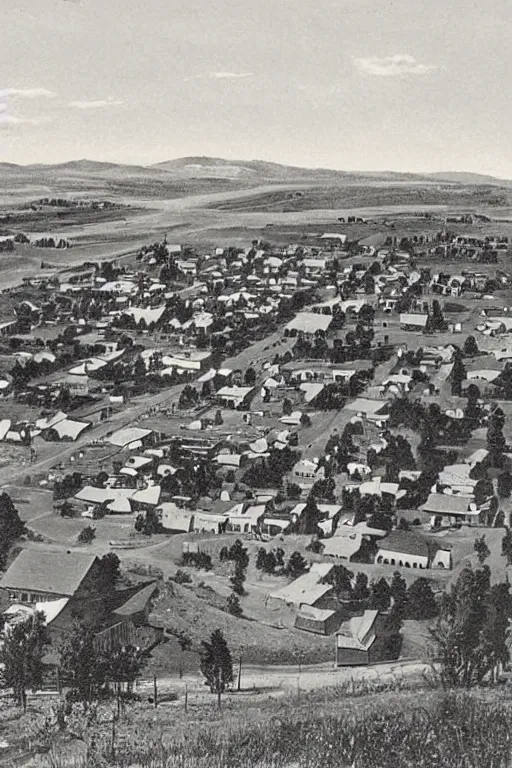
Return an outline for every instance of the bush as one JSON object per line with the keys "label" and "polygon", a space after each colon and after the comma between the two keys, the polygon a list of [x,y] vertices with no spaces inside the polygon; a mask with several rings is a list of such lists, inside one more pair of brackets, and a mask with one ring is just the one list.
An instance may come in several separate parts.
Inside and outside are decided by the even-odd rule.
{"label": "bush", "polygon": [[234,592],[228,596],[226,604],[226,611],[232,615],[236,617],[242,617],[243,611],[240,605],[240,601],[238,595]]}
{"label": "bush", "polygon": [[179,568],[178,570],[172,579],[175,583],[180,584],[188,584],[192,583],[192,578],[189,574]]}
{"label": "bush", "polygon": [[94,526],[87,526],[80,532],[77,538],[78,543],[87,544],[92,542],[96,536],[96,530]]}

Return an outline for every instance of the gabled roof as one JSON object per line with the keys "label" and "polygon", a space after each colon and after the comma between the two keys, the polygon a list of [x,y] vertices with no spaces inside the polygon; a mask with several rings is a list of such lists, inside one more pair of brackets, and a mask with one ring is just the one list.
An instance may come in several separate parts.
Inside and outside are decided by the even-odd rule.
{"label": "gabled roof", "polygon": [[96,561],[96,555],[76,551],[68,552],[50,552],[26,549],[21,551],[2,578],[0,586],[5,589],[20,589],[28,591],[45,592],[58,595],[71,596],[75,594]]}

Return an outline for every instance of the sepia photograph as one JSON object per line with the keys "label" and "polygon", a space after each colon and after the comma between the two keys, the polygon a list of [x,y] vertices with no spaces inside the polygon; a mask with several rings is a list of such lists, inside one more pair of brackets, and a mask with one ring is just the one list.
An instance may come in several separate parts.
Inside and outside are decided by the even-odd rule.
{"label": "sepia photograph", "polygon": [[512,108],[505,95],[512,86],[512,7],[507,0],[487,4],[456,0],[0,0],[0,733],[0,768],[512,768]]}

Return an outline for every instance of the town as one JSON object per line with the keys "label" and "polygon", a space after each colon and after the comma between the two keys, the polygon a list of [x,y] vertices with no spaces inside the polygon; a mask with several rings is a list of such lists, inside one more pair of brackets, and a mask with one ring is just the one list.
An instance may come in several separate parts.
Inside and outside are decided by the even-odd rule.
{"label": "town", "polygon": [[[416,672],[440,656],[428,627],[446,617],[445,597],[480,566],[491,584],[505,583],[512,560],[511,507],[512,305],[508,229],[496,223],[448,217],[402,237],[382,222],[337,222],[330,231],[304,234],[293,243],[254,240],[243,246],[205,248],[159,240],[115,260],[33,271],[0,295],[0,480],[0,549],[4,679],[22,708],[43,694],[95,699],[114,685],[118,696],[192,702],[203,697],[201,674],[216,695],[273,682],[273,665],[300,665],[305,687],[330,686],[380,662]],[[483,675],[501,666],[504,636],[498,632]],[[382,230],[352,238],[356,226]],[[217,669],[216,653],[234,660]],[[13,249],[30,238],[10,235]]]}

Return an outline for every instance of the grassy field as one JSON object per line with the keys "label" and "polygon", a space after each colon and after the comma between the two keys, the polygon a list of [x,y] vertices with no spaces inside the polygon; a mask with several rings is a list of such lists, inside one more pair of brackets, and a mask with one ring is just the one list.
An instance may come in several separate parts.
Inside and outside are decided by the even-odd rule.
{"label": "grassy field", "polygon": [[507,688],[459,693],[428,689],[374,691],[362,688],[351,693],[345,688],[290,697],[276,701],[240,696],[226,697],[221,711],[216,709],[213,696],[210,706],[190,707],[188,713],[170,704],[153,711],[147,704],[134,704],[125,710],[114,731],[112,725],[112,706],[92,707],[87,718],[79,711],[68,719],[69,733],[58,731],[55,713],[41,705],[30,707],[26,716],[4,706],[0,735],[9,743],[27,744],[29,737],[33,746],[45,751],[32,765],[60,768],[70,764],[98,768],[110,765],[125,768],[507,768],[512,765],[512,702]]}

